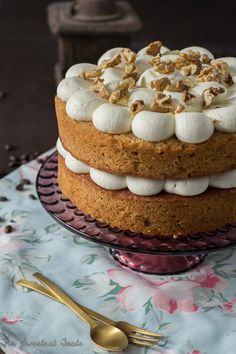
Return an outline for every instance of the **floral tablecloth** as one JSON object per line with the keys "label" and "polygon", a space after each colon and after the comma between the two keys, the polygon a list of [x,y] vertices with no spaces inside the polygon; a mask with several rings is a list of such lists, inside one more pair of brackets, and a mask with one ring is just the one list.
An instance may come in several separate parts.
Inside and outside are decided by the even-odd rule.
{"label": "floral tablecloth", "polygon": [[[197,268],[178,276],[161,276],[145,275],[127,271],[115,265],[106,249],[72,234],[58,225],[43,209],[38,200],[30,199],[29,194],[36,194],[34,183],[37,172],[40,166],[38,162],[33,161],[0,180],[0,195],[8,198],[7,202],[0,202],[0,347],[8,354],[96,354],[105,352],[95,347],[88,338],[88,327],[62,305],[38,294],[16,286],[15,282],[21,278],[32,279],[32,272],[40,271],[53,280],[70,294],[75,300],[116,320],[126,320],[148,329],[160,332],[168,338],[165,346],[146,349],[130,346],[124,353],[135,354],[236,354],[236,251],[232,248],[208,256],[206,261]],[[21,178],[31,179],[32,185],[26,185],[24,191],[19,191],[15,188]],[[5,225],[11,225],[13,229],[12,233],[4,233]]]}

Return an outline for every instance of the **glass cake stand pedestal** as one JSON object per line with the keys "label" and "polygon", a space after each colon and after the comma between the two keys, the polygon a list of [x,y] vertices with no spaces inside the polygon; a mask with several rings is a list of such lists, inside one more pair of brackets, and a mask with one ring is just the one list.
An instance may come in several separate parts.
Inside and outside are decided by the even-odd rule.
{"label": "glass cake stand pedestal", "polygon": [[145,273],[166,275],[169,274],[175,274],[186,271],[200,264],[205,258],[208,253],[221,251],[236,244],[236,223],[230,224],[211,232],[205,232],[185,235],[179,239],[175,239],[171,236],[166,238],[162,238],[157,235],[152,237],[147,237],[140,233],[135,233],[128,230],[121,230],[100,222],[89,215],[85,214],[80,210],[67,198],[61,192],[57,182],[57,151],[47,158],[39,170],[36,182],[36,187],[39,199],[46,211],[61,225],[69,230],[74,234],[109,248],[110,253],[116,262],[120,264],[122,267]]}

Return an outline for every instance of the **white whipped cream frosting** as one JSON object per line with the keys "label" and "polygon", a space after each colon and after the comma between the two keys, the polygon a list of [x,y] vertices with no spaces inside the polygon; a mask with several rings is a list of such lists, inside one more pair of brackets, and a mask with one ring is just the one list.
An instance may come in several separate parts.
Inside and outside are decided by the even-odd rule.
{"label": "white whipped cream frosting", "polygon": [[203,113],[199,112],[182,112],[175,115],[175,134],[178,139],[187,143],[200,143],[205,141],[209,139],[213,135],[214,131],[214,124],[212,120]]}
{"label": "white whipped cream frosting", "polygon": [[105,101],[93,92],[89,90],[83,89],[81,89],[70,96],[66,104],[66,112],[69,117],[74,119],[78,121],[92,121],[92,116],[94,112],[101,104],[105,103]]}
{"label": "white whipped cream frosting", "polygon": [[57,149],[59,153],[65,160],[65,164],[69,170],[70,170],[73,172],[82,174],[83,173],[89,173],[90,169],[90,167],[81,161],[77,159],[74,158],[69,152],[65,150],[59,138],[58,139],[56,145]]}
{"label": "white whipped cream frosting", "polygon": [[72,94],[82,89],[88,89],[90,85],[90,83],[89,82],[78,77],[72,76],[73,77],[68,77],[62,80],[59,84],[57,88],[57,95],[62,101],[67,102],[67,101]]}
{"label": "white whipped cream frosting", "polygon": [[89,70],[98,68],[97,67],[97,65],[89,63],[80,63],[72,66],[68,69],[65,75],[65,78],[71,77],[78,76],[83,73],[83,72]]}
{"label": "white whipped cream frosting", "polygon": [[99,130],[107,133],[118,134],[130,132],[131,128],[132,119],[131,112],[125,107],[114,104],[108,103],[103,103],[94,111],[92,120],[95,128]]}
{"label": "white whipped cream frosting", "polygon": [[101,77],[104,81],[104,84],[108,84],[113,81],[121,81],[123,77],[124,73],[124,72],[121,68],[117,67],[113,67],[115,68],[109,68],[105,69],[101,76]]}
{"label": "white whipped cream frosting", "polygon": [[212,187],[225,189],[232,188],[236,188],[236,169],[215,175],[203,177],[194,177],[183,179],[167,179],[163,180],[146,178],[133,176],[120,176],[112,174],[90,167],[79,160],[74,158],[70,153],[65,150],[59,138],[57,139],[57,149],[60,155],[64,157],[67,168],[73,172],[82,174],[85,173],[89,173],[94,183],[103,188],[109,190],[121,190],[127,188],[134,194],[142,196],[149,196],[156,195],[164,191],[171,194],[175,194],[183,196],[195,196],[204,193],[209,186]]}
{"label": "white whipped cream frosting", "polygon": [[153,142],[156,142],[167,139],[174,135],[175,129],[175,122],[174,115],[170,113],[163,113],[148,111],[142,111],[137,113],[134,118],[132,122],[132,131],[134,135],[141,139]]}
{"label": "white whipped cream frosting", "polygon": [[[175,135],[181,142],[198,144],[210,139],[215,130],[228,133],[236,133],[236,84],[227,87],[216,81],[198,83],[188,91],[196,97],[184,103],[182,93],[165,90],[164,94],[171,96],[172,104],[175,110],[179,103],[184,107],[184,111],[176,114],[168,113],[160,113],[151,111],[151,105],[157,93],[155,89],[151,89],[151,81],[168,77],[172,84],[180,80],[188,79],[195,80],[193,74],[187,77],[177,70],[169,74],[163,74],[154,70],[150,63],[154,56],[146,53],[148,46],[138,51],[136,59],[137,70],[140,75],[135,87],[130,89],[126,107],[123,101],[122,106],[118,104],[110,104],[89,89],[91,82],[80,78],[80,74],[87,70],[99,68],[96,64],[82,63],[73,65],[66,73],[66,78],[62,80],[57,89],[57,96],[66,103],[66,112],[69,117],[78,121],[92,121],[97,130],[111,134],[119,134],[131,132],[138,138],[148,141],[158,142]],[[109,93],[113,92],[124,76],[124,65],[123,61],[116,67],[110,67],[104,70],[100,76],[103,80]],[[169,52],[168,48],[162,46],[160,60],[163,62],[176,59],[179,54],[190,50],[197,51],[201,54],[206,54],[210,59],[214,59],[213,54],[203,47],[193,46],[185,48],[180,51]],[[203,92],[211,87],[216,88],[223,88],[224,92],[213,97],[212,103],[206,110],[203,105]],[[236,82],[236,58],[232,57],[218,58],[224,61],[229,65],[230,74]],[[109,60],[123,48],[117,47],[107,51],[98,59],[98,66],[105,60]],[[127,109],[137,100],[145,101],[141,112],[128,114]],[[203,64],[203,68],[208,68],[209,64]]]}
{"label": "white whipped cream frosting", "polygon": [[130,192],[137,195],[144,196],[150,196],[158,194],[162,191],[164,185],[164,181],[162,180],[158,180],[146,178],[131,176],[127,176],[126,179],[127,186]]}
{"label": "white whipped cream frosting", "polygon": [[192,196],[201,194],[206,191],[209,186],[209,178],[207,177],[197,177],[193,178],[187,178],[182,180],[176,179],[166,179],[164,185],[164,190],[168,193],[175,194],[183,196]]}
{"label": "white whipped cream frosting", "polygon": [[126,179],[124,176],[119,176],[115,175],[102,171],[98,170],[94,168],[90,168],[90,176],[91,178],[96,184],[105,189],[112,190],[119,190],[127,188]]}

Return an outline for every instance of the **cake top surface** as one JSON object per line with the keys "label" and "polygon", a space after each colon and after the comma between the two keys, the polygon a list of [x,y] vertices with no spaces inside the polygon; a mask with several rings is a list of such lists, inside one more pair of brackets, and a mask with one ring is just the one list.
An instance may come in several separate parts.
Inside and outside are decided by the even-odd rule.
{"label": "cake top surface", "polygon": [[131,131],[137,137],[144,140],[155,142],[167,139],[174,135],[181,141],[189,143],[200,143],[209,139],[216,130],[228,133],[236,133],[236,84],[236,58],[230,57],[216,59],[207,49],[200,47],[190,47],[179,50],[170,50],[162,45],[161,41],[155,41],[136,53],[128,48],[113,48],[104,53],[98,60],[98,64],[82,63],[74,65],[67,71],[66,76],[58,86],[57,93],[58,97],[66,103],[66,111],[69,117],[78,121],[92,121],[96,129],[111,134],[124,134]]}

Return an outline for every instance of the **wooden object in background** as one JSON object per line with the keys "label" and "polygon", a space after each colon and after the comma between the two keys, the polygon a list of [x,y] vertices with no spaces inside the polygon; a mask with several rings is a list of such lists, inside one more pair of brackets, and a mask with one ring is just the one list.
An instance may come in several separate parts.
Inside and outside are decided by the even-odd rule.
{"label": "wooden object in background", "polygon": [[59,2],[53,3],[48,6],[48,23],[52,34],[57,37],[58,53],[58,61],[55,67],[55,71],[56,81],[59,82],[64,76],[66,70],[72,65],[77,62],[95,62],[100,55],[110,48],[120,46],[129,46],[130,39],[130,35],[140,29],[142,25],[141,21],[132,6],[127,1],[120,1],[114,2],[111,0],[79,0],[72,2]]}

